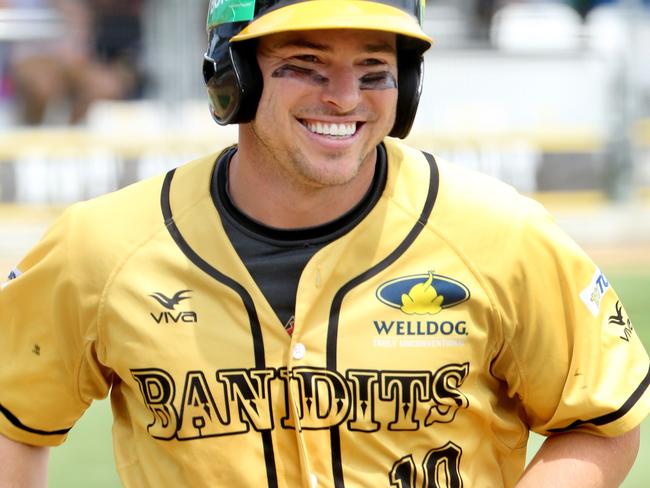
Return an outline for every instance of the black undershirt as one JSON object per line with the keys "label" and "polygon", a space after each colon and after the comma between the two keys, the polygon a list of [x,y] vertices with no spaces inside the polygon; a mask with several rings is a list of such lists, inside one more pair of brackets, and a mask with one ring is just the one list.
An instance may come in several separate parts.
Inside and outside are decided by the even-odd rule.
{"label": "black undershirt", "polygon": [[318,250],[351,230],[370,212],[382,194],[386,181],[387,167],[385,147],[381,144],[377,148],[377,162],[373,180],[366,194],[356,206],[337,219],[315,227],[292,229],[280,229],[267,226],[247,216],[234,205],[228,193],[228,170],[231,158],[236,153],[236,146],[224,152],[218,160],[213,175],[211,186],[212,197],[223,223],[224,228],[234,247],[251,275],[288,332],[292,333],[297,289],[301,274],[308,261]]}

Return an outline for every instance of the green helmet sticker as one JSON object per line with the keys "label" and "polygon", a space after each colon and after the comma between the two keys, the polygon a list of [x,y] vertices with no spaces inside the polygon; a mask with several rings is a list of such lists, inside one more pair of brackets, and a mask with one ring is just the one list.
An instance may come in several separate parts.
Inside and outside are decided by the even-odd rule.
{"label": "green helmet sticker", "polygon": [[212,28],[220,24],[243,21],[249,21],[254,18],[255,6],[256,0],[211,0],[209,6],[207,21],[207,28],[208,32]]}

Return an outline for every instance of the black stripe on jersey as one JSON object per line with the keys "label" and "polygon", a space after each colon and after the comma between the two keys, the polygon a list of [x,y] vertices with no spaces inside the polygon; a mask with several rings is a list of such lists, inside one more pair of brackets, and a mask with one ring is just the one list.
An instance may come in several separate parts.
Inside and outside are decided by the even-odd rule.
{"label": "black stripe on jersey", "polygon": [[650,384],[650,367],[645,377],[633,393],[623,405],[618,410],[589,420],[576,420],[568,426],[563,428],[549,429],[549,432],[556,433],[567,432],[585,424],[602,425],[615,421],[622,417],[632,409],[632,408],[642,396]]}
{"label": "black stripe on jersey", "polygon": [[[247,311],[254,348],[255,368],[265,368],[265,358],[263,337],[259,320],[253,300],[247,290],[239,283],[215,269],[195,252],[183,237],[174,220],[170,202],[171,183],[176,170],[171,170],[166,174],[161,193],[161,207],[165,225],[176,244],[189,260],[207,274],[219,282],[230,288],[240,296]],[[271,432],[261,430],[266,468],[268,486],[274,488],[278,487]]]}
{"label": "black stripe on jersey", "polygon": [[[385,269],[397,260],[412,244],[424,228],[430,216],[437,196],[439,184],[439,174],[437,165],[433,156],[427,153],[423,152],[430,166],[430,178],[428,195],[419,218],[404,240],[389,255],[376,265],[351,280],[339,289],[333,300],[330,311],[327,339],[326,366],[330,370],[337,370],[337,349],[339,318],[343,300],[347,293],[362,283],[370,279]],[[330,432],[330,440],[332,457],[333,477],[336,488],[344,488],[344,483],[340,443],[339,427],[331,427]]]}
{"label": "black stripe on jersey", "polygon": [[68,433],[72,429],[70,428],[63,429],[52,431],[48,431],[37,429],[32,428],[23,424],[15,415],[5,407],[0,403],[0,412],[15,426],[23,430],[34,434],[50,436],[48,435],[63,435]]}

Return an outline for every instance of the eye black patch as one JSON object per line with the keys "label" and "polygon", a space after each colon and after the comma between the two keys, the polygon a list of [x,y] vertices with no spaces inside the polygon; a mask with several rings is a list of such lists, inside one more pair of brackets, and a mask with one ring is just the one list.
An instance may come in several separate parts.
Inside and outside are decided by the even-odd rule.
{"label": "eye black patch", "polygon": [[397,88],[397,81],[394,75],[388,71],[367,74],[360,78],[360,90],[381,90]]}
{"label": "eye black patch", "polygon": [[293,65],[288,64],[282,66],[274,71],[271,76],[274,78],[291,78],[301,80],[314,85],[323,86],[327,84],[329,80],[314,70]]}
{"label": "eye black patch", "polygon": [[[301,67],[289,64],[286,64],[276,69],[271,76],[274,78],[291,78],[303,81],[318,86],[326,86],[329,81],[328,78],[320,74],[315,70]],[[397,88],[397,81],[394,75],[388,71],[379,72],[366,74],[359,79],[359,90],[381,90]]]}

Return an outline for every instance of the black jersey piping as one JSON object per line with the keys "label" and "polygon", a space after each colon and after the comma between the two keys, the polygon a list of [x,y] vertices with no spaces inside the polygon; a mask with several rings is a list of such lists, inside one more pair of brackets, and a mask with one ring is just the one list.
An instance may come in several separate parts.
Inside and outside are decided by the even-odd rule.
{"label": "black jersey piping", "polygon": [[568,426],[563,428],[549,429],[549,432],[556,433],[560,433],[569,431],[586,424],[592,424],[598,426],[607,424],[615,421],[622,417],[629,412],[642,396],[650,384],[650,366],[648,371],[642,381],[632,394],[620,408],[613,412],[587,420],[576,420]]}
{"label": "black jersey piping", "polygon": [[[337,351],[338,333],[340,313],[344,297],[353,289],[378,274],[396,261],[413,243],[424,228],[431,214],[437,197],[439,184],[439,173],[435,158],[430,154],[423,152],[430,166],[430,178],[427,198],[417,221],[402,242],[385,258],[377,264],[346,283],[336,294],[331,305],[328,328],[326,351],[326,365],[328,370],[337,370]],[[344,488],[344,482],[341,452],[339,426],[330,428],[330,438],[332,461],[333,477],[336,488]]]}
{"label": "black jersey piping", "polygon": [[35,434],[47,436],[56,435],[63,435],[68,433],[72,429],[70,428],[63,429],[52,431],[48,431],[36,429],[29,427],[22,423],[14,414],[1,404],[0,405],[0,412],[15,426],[25,431]]}
{"label": "black jersey piping", "polygon": [[[259,320],[252,297],[242,285],[214,268],[196,253],[182,235],[175,222],[170,203],[171,184],[176,170],[171,170],[166,174],[161,191],[161,208],[166,228],[178,247],[193,264],[217,281],[232,289],[241,297],[247,312],[254,346],[255,368],[265,368],[264,344]],[[275,464],[272,438],[270,430],[265,430],[261,432],[264,453],[268,486],[274,488],[278,487]]]}

